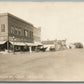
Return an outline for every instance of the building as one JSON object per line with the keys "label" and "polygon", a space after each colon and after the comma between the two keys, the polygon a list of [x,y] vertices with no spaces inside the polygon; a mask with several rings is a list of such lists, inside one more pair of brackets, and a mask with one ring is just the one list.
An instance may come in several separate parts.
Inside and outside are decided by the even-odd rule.
{"label": "building", "polygon": [[[37,33],[39,30],[39,29],[34,27],[33,24],[32,24],[21,19],[11,14],[7,13],[1,13],[0,16],[0,50],[13,50],[13,49],[17,51],[30,51],[31,53],[31,51],[34,46],[38,46],[39,44],[35,44],[35,40],[38,41],[40,43],[40,33]],[[36,32],[36,36],[35,35]],[[36,39],[37,37],[37,40]]]}
{"label": "building", "polygon": [[41,45],[42,45],[41,42],[41,37],[40,39],[41,35],[41,27],[36,28],[36,26],[33,30],[33,37],[34,43],[38,45],[38,44]]}
{"label": "building", "polygon": [[75,43],[70,43],[68,47],[70,48],[68,49],[75,49],[77,47],[73,44]]}
{"label": "building", "polygon": [[41,46],[42,46],[41,40],[40,36],[41,38],[41,27],[37,27],[39,28],[34,27],[33,30],[33,41],[34,45],[33,43],[34,47],[33,45],[32,50],[35,51],[36,50],[37,52],[37,48]]}
{"label": "building", "polygon": [[56,51],[57,50],[62,50],[67,49],[66,40],[67,39],[63,40],[55,40],[54,42]]}
{"label": "building", "polygon": [[51,47],[55,48],[54,41],[55,40],[44,40],[46,41],[42,41],[43,47],[47,47],[47,49],[45,50],[49,51]]}
{"label": "building", "polygon": [[46,47],[47,47],[47,51],[51,50],[49,49],[51,48],[55,48],[55,50],[63,50],[67,48],[66,45],[66,40],[45,40],[47,41],[42,41],[43,46]]}

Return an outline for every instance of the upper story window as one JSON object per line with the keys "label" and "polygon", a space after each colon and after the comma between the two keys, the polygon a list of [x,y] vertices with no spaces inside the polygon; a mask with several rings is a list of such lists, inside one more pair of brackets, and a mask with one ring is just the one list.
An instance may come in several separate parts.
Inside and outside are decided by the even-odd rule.
{"label": "upper story window", "polygon": [[17,26],[15,26],[14,33],[16,35],[18,35],[18,30]]}
{"label": "upper story window", "polygon": [[30,31],[30,37],[33,38],[33,33],[34,32]]}
{"label": "upper story window", "polygon": [[22,35],[22,31],[20,27],[18,30],[18,35],[21,36]]}
{"label": "upper story window", "polygon": [[16,28],[15,28],[14,33],[16,36],[18,32]]}
{"label": "upper story window", "polygon": [[24,30],[24,36],[28,37],[27,36],[27,30]]}
{"label": "upper story window", "polygon": [[30,31],[28,29],[28,38],[30,38]]}
{"label": "upper story window", "polygon": [[21,35],[21,31],[18,31],[18,35],[20,36]]}
{"label": "upper story window", "polygon": [[1,24],[1,32],[5,32],[5,24]]}
{"label": "upper story window", "polygon": [[33,39],[33,32],[31,32],[31,35]]}
{"label": "upper story window", "polygon": [[14,26],[11,26],[11,34],[14,34]]}
{"label": "upper story window", "polygon": [[29,31],[29,36],[31,39],[31,31]]}
{"label": "upper story window", "polygon": [[15,35],[17,35],[17,30],[15,28]]}

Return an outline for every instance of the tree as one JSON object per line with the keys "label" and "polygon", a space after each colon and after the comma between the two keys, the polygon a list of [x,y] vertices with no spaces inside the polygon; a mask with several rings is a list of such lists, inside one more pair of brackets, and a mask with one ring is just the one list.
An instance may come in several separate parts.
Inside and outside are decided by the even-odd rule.
{"label": "tree", "polygon": [[79,42],[77,42],[73,44],[76,46],[74,47],[79,48],[83,48],[83,44]]}

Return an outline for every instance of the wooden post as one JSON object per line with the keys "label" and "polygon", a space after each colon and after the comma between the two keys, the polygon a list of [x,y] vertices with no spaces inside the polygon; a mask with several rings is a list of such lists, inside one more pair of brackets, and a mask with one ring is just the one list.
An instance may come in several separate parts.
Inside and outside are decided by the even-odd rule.
{"label": "wooden post", "polygon": [[29,47],[29,51],[31,54],[32,50],[32,47],[30,45]]}
{"label": "wooden post", "polygon": [[14,42],[14,35],[13,38],[13,54],[15,54]]}
{"label": "wooden post", "polygon": [[9,41],[7,41],[7,50],[9,53]]}

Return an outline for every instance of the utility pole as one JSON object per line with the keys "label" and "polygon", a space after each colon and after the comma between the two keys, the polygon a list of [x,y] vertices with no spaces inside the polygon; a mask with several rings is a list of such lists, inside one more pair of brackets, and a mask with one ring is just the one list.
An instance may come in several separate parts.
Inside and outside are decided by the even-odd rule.
{"label": "utility pole", "polygon": [[13,54],[15,54],[14,43],[14,39],[15,37],[13,35]]}
{"label": "utility pole", "polygon": [[7,41],[7,50],[9,53],[9,41]]}
{"label": "utility pole", "polygon": [[9,52],[9,37],[8,35],[7,47],[7,52]]}

